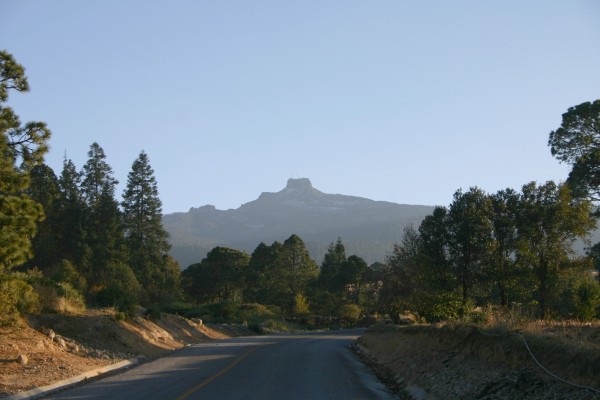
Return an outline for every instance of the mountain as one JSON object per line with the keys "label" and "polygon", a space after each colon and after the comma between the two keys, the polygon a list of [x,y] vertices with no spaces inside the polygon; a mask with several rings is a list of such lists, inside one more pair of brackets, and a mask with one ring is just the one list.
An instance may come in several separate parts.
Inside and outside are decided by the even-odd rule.
{"label": "mountain", "polygon": [[210,205],[194,208],[185,213],[176,213],[163,216],[163,225],[170,234],[173,247],[171,253],[183,268],[201,260],[214,246],[225,246],[252,252],[260,242],[270,244],[275,241],[282,242],[294,233],[300,236],[305,242],[312,257],[320,264],[329,244],[341,237],[348,255],[356,254],[369,262],[384,261],[386,254],[392,250],[393,245],[401,240],[404,227],[411,224],[417,228],[424,217],[432,213],[435,207],[399,204],[339,194],[327,194],[315,189],[308,178],[289,179],[285,188],[277,193],[264,192],[257,199],[230,210],[219,210]]}

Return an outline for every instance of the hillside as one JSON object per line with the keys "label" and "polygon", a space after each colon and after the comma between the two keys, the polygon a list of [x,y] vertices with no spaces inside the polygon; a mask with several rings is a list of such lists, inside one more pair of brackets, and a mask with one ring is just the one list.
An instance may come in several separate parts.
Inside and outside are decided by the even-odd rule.
{"label": "hillside", "polygon": [[289,179],[285,188],[277,193],[262,193],[256,200],[243,204],[238,209],[219,210],[209,205],[191,209],[185,213],[168,214],[163,217],[163,225],[170,234],[173,247],[171,253],[179,262],[183,268],[202,259],[210,249],[218,245],[231,247],[252,252],[261,241],[270,244],[275,241],[283,241],[293,234],[299,235],[305,242],[313,258],[320,263],[330,243],[341,237],[349,254],[356,254],[368,262],[383,261],[386,254],[391,251],[393,244],[400,241],[404,227],[411,224],[417,227],[425,216],[430,215],[434,207],[428,206],[398,204],[339,194],[326,194],[313,187],[309,179]]}
{"label": "hillside", "polygon": [[[90,310],[78,315],[55,314],[33,315],[16,326],[0,328],[0,397],[55,383],[101,367],[108,366],[129,358],[149,359],[162,356],[176,349],[192,344],[210,340],[250,334],[249,330],[236,326],[205,325],[197,321],[191,321],[175,315],[164,314],[158,319],[152,320],[139,315],[131,321],[116,321],[112,310]],[[25,357],[25,362],[18,362],[19,355]]]}

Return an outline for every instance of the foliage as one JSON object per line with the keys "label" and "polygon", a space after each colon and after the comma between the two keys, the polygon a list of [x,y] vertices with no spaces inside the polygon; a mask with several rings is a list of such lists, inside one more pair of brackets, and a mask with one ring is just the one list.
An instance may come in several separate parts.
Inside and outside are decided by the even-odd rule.
{"label": "foliage", "polygon": [[302,239],[296,235],[292,235],[282,244],[275,242],[270,249],[263,245],[260,252],[255,251],[252,255],[256,255],[252,263],[256,271],[260,270],[258,292],[262,294],[261,299],[264,303],[275,305],[286,311],[289,315],[293,315],[293,310],[295,298],[298,293],[306,295],[311,287],[316,281],[319,271],[315,263],[310,257]]}
{"label": "foliage", "polygon": [[36,229],[37,233],[32,242],[33,257],[26,264],[27,266],[40,268],[44,271],[50,268],[54,264],[59,262],[61,258],[58,234],[57,208],[59,205],[59,184],[58,179],[51,168],[44,164],[40,164],[33,167],[30,173],[30,186],[26,192],[32,199],[42,206],[46,218],[42,221],[38,221]]}
{"label": "foliage", "polygon": [[532,273],[536,283],[537,299],[540,309],[540,316],[544,319],[548,310],[548,299],[551,293],[550,286],[556,282],[561,270],[568,268],[572,265],[569,257],[573,252],[572,245],[576,238],[586,236],[595,226],[595,221],[591,215],[591,206],[590,201],[572,198],[567,184],[557,185],[551,181],[541,185],[532,182],[523,186],[519,206],[519,213],[517,221],[517,227],[519,235],[517,249],[517,260],[524,268]]}
{"label": "foliage", "polygon": [[85,310],[85,302],[83,297],[80,292],[75,289],[68,282],[58,282],[42,275],[43,274],[34,272],[28,276],[28,283],[32,285],[40,300],[40,311],[44,312],[59,313],[77,313]]}
{"label": "foliage", "polygon": [[272,294],[269,285],[269,271],[273,269],[280,252],[282,245],[276,241],[270,246],[266,245],[265,243],[261,242],[252,253],[245,276],[246,286],[244,292],[244,300],[250,302],[256,302],[266,304],[271,303]]}
{"label": "foliage", "polygon": [[583,321],[589,321],[600,317],[600,284],[588,274],[572,277],[569,281],[566,288],[562,293],[561,304],[563,315],[568,315],[573,318]]}
{"label": "foliage", "polygon": [[418,309],[420,300],[429,289],[429,284],[425,284],[426,279],[422,267],[422,242],[421,238],[412,226],[408,226],[404,230],[403,238],[401,243],[394,246],[392,253],[387,258],[387,263],[388,267],[383,278],[383,286],[379,294],[380,308],[397,322],[404,310],[411,309]]}
{"label": "foliage", "polygon": [[43,212],[42,207],[24,192],[30,186],[30,178],[29,173],[33,167],[40,165],[47,150],[47,142],[50,137],[50,132],[43,122],[29,122],[22,126],[18,117],[11,108],[6,106],[9,90],[16,90],[20,92],[27,92],[29,88],[23,67],[6,51],[0,51],[0,273],[5,273],[14,267],[23,263],[32,256],[32,248],[31,239],[36,233],[37,223],[43,219]]}
{"label": "foliage", "polygon": [[292,313],[293,316],[301,316],[308,315],[310,312],[308,300],[306,296],[301,293],[297,293],[294,299],[294,303]]}
{"label": "foliage", "polygon": [[509,297],[516,285],[516,264],[514,260],[514,256],[517,245],[517,214],[519,206],[519,195],[512,188],[500,191],[490,196],[491,203],[493,211],[490,218],[493,229],[493,240],[491,253],[490,257],[491,277],[495,284],[498,292],[499,302],[501,306],[507,306],[509,301]]}
{"label": "foliage", "polygon": [[338,238],[337,242],[330,244],[322,262],[320,272],[320,284],[327,290],[331,292],[339,292],[343,290],[344,286],[343,282],[340,282],[340,273],[342,266],[347,260],[344,243],[343,245],[341,238]]}
{"label": "foliage", "polygon": [[170,247],[168,240],[168,234],[162,226],[162,204],[158,196],[158,191],[154,172],[149,163],[149,158],[143,150],[133,164],[131,171],[128,176],[127,186],[124,192],[122,205],[123,213],[123,225],[126,235],[125,242],[127,246],[129,263],[146,292],[150,302],[162,301],[164,296],[168,294],[177,284],[178,276],[173,276],[174,270],[179,270],[179,266],[173,267],[174,259],[165,257]]}
{"label": "foliage", "polygon": [[194,302],[198,303],[227,300],[241,302],[241,298],[244,281],[243,280],[245,270],[250,260],[250,256],[247,253],[226,247],[214,247],[200,263],[191,265],[182,273],[183,287],[187,294]]}
{"label": "foliage", "polygon": [[341,307],[340,316],[344,323],[344,325],[348,327],[356,325],[360,318],[362,313],[362,310],[360,306],[356,304],[346,304]]}
{"label": "foliage", "polygon": [[87,288],[87,282],[84,276],[82,276],[75,266],[71,262],[67,260],[62,260],[62,261],[52,266],[49,270],[45,271],[45,275],[57,282],[64,282],[70,284],[72,287],[80,292],[84,292]]}
{"label": "foliage", "polygon": [[459,189],[454,195],[454,202],[450,205],[447,217],[448,235],[448,248],[450,259],[450,268],[461,289],[462,301],[465,306],[471,298],[471,290],[478,284],[482,277],[486,274],[489,260],[489,251],[492,245],[493,236],[492,235],[493,227],[490,219],[493,212],[490,198],[480,189],[475,187],[464,193]]}
{"label": "foliage", "polygon": [[26,275],[19,273],[4,273],[0,275],[0,326],[5,325],[11,325],[15,323],[19,314],[37,312],[40,307],[40,300],[33,288],[27,281]]}
{"label": "foliage", "polygon": [[461,290],[458,289],[453,291],[440,291],[425,298],[421,304],[421,307],[418,311],[420,316],[431,322],[437,322],[441,321],[454,320],[458,319],[465,314],[465,310],[472,308],[472,304],[470,301],[464,302]]}
{"label": "foliage", "polygon": [[570,108],[562,116],[561,126],[557,130],[550,132],[548,144],[550,146],[552,155],[560,161],[572,165],[572,169],[569,175],[568,182],[576,196],[586,196],[593,200],[600,200],[600,99],[592,102],[585,102]]}
{"label": "foliage", "polygon": [[106,307],[113,307],[120,311],[124,312],[129,317],[133,317],[137,305],[142,291],[142,287],[137,280],[136,276],[128,265],[120,262],[111,263],[107,264],[97,284],[90,287],[90,293],[93,303],[99,306]]}

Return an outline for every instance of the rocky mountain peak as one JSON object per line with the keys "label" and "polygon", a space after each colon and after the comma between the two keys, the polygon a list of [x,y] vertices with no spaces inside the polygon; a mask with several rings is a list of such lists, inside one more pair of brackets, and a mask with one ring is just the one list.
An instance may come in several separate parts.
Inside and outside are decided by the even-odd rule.
{"label": "rocky mountain peak", "polygon": [[306,178],[301,178],[297,179],[292,178],[288,179],[287,184],[285,190],[308,190],[313,189],[312,183],[311,183],[310,179]]}

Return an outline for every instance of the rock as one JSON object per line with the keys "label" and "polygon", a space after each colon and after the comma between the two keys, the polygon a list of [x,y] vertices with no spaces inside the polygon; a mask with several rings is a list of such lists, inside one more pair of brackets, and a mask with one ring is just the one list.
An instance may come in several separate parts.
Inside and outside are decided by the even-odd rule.
{"label": "rock", "polygon": [[28,360],[29,361],[27,356],[23,354],[20,354],[16,359],[16,360],[19,364],[23,364],[24,365],[28,364]]}
{"label": "rock", "polygon": [[79,351],[80,350],[78,345],[74,343],[67,343],[67,346],[68,350],[74,353],[78,353]]}
{"label": "rock", "polygon": [[51,329],[44,328],[41,330],[43,334],[47,336],[52,340],[56,337],[56,336],[55,332]]}
{"label": "rock", "polygon": [[60,336],[56,336],[54,339],[54,340],[61,348],[66,349],[67,347],[65,340],[61,337]]}

